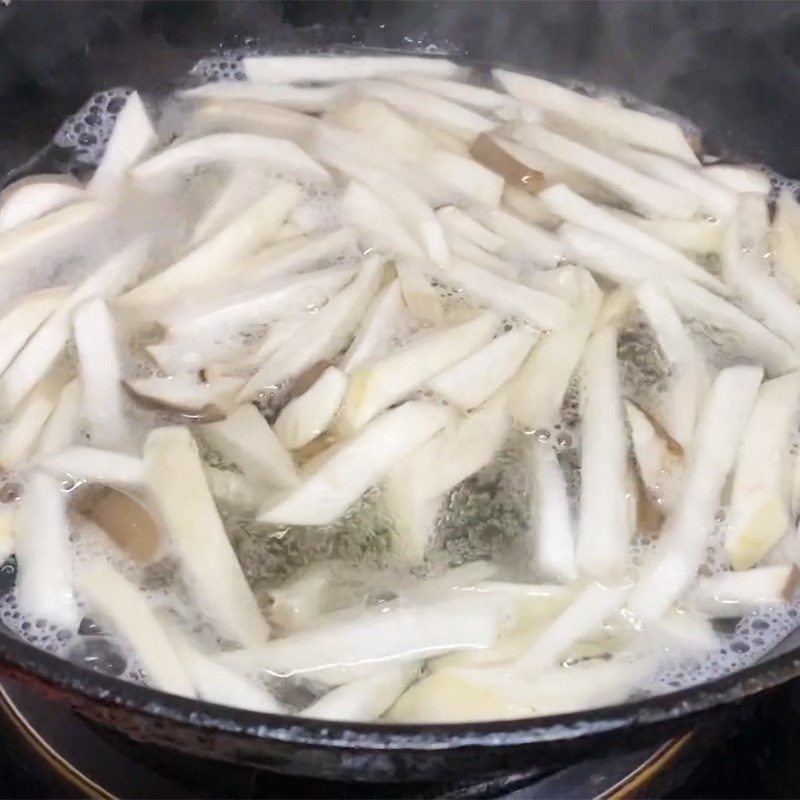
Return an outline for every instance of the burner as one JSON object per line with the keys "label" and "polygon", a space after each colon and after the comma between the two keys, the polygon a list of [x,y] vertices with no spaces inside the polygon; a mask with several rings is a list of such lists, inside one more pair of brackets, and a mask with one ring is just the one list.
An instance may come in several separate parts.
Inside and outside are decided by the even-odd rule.
{"label": "burner", "polygon": [[10,797],[57,796],[112,798],[195,798],[227,796],[231,798],[384,797],[451,798],[458,800],[473,798],[507,798],[515,800],[537,800],[541,798],[630,797],[663,795],[682,778],[702,736],[692,734],[634,752],[590,760],[557,771],[521,773],[447,786],[346,784],[284,776],[248,768],[210,762],[132,742],[80,717],[64,706],[45,701],[30,688],[11,681],[0,683],[0,710],[6,718],[6,748],[14,764],[22,768],[38,786],[36,791],[12,791]]}

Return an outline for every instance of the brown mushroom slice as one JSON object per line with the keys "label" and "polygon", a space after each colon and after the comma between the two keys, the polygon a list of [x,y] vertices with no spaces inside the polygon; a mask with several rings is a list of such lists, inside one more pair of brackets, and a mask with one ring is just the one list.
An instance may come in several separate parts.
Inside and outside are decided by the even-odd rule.
{"label": "brown mushroom slice", "polygon": [[74,505],[74,509],[102,529],[121,549],[135,560],[144,563],[151,563],[157,559],[161,551],[161,533],[156,519],[144,505],[126,493],[110,487],[95,484],[87,487],[78,494]]}
{"label": "brown mushroom slice", "polygon": [[470,154],[474,160],[503,177],[509,185],[518,187],[526,190],[532,194],[536,194],[546,186],[544,176],[541,172],[534,170],[513,156],[492,137],[488,134],[482,133],[475,140],[470,148]]}
{"label": "brown mushroom slice", "polygon": [[221,377],[209,383],[203,383],[186,374],[169,378],[151,377],[121,382],[124,388],[135,402],[145,408],[165,414],[169,419],[184,423],[188,422],[200,424],[215,422],[225,419],[228,410],[236,394],[245,382],[239,378]]}

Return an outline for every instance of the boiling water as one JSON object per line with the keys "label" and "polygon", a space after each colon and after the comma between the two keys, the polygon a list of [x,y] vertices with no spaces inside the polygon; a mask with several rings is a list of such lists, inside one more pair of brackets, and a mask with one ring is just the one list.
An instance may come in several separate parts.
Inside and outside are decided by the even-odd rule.
{"label": "boiling water", "polygon": [[[381,509],[379,489],[368,493],[336,523],[320,528],[277,528],[260,524],[233,508],[221,506],[223,520],[250,583],[268,611],[268,591],[311,565],[335,561],[340,578],[328,595],[329,610],[361,604],[365,606],[383,603],[408,576],[393,559],[388,545],[392,522]],[[559,460],[568,478],[573,506],[580,490],[580,437],[577,428],[577,392],[574,386],[567,396],[560,423],[551,430],[515,430],[496,461],[451,491],[437,523],[437,544],[428,560],[414,571],[419,578],[477,559],[490,559],[498,565],[500,579],[536,581],[525,552],[528,500],[522,453],[528,437],[536,436],[556,442]],[[721,631],[718,651],[689,659],[682,652],[665,652],[663,668],[647,692],[668,690],[709,680],[759,659],[796,628],[798,604],[750,615]],[[133,680],[146,680],[124,641],[118,641],[97,621],[85,616],[77,630],[62,630],[44,620],[30,619],[19,604],[12,586],[13,560],[0,573],[7,589],[0,603],[0,619],[28,642],[78,663]],[[199,210],[220,184],[213,173],[197,175],[168,196],[132,204],[134,215],[143,215],[158,233],[160,262],[168,263]],[[97,164],[130,90],[117,88],[99,92],[61,126],[54,138],[55,145],[72,150],[74,168]],[[646,323],[634,316],[620,334],[619,353],[626,396],[643,402],[661,392],[666,369]],[[115,555],[115,565],[141,586],[155,608],[170,609],[210,643],[215,639],[210,625],[195,611],[169,552],[159,564],[144,568]],[[109,251],[126,231],[111,229],[103,242],[87,242],[84,259],[64,263],[56,258],[18,284],[11,280],[0,289],[4,302],[32,289],[76,279],[95,260],[96,250]],[[727,341],[716,332],[695,325],[695,336],[716,366],[737,361],[739,343]],[[296,220],[311,219],[318,229],[333,228],[336,222],[335,197],[311,192]],[[242,79],[238,54],[199,62],[193,73],[205,80]],[[72,530],[73,543],[77,556],[106,552],[96,530],[83,526]],[[315,688],[291,682],[270,687],[291,707],[298,707],[314,695]],[[144,339],[132,342],[125,356],[127,373],[145,375],[153,369],[143,353]],[[721,548],[721,530],[712,535],[704,572],[711,573],[727,567]],[[170,100],[163,105],[162,131],[180,130],[181,107]],[[130,407],[140,442],[159,417]],[[0,496],[9,501],[25,489],[23,476],[7,475]],[[632,574],[654,543],[642,536],[631,547]],[[261,399],[264,412],[271,421],[281,400],[281,393]],[[213,450],[203,452],[209,465],[230,469]],[[441,290],[446,303],[458,304],[462,298]],[[414,331],[396,331],[396,339],[406,340]],[[264,331],[249,331],[241,334],[257,338]],[[784,179],[774,175],[775,186],[784,185]],[[75,372],[74,358],[64,368]]]}

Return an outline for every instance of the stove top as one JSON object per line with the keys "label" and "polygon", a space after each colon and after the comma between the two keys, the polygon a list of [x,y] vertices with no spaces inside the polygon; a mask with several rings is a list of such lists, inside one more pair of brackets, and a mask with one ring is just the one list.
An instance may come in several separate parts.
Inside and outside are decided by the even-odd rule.
{"label": "stove top", "polygon": [[222,765],[133,743],[77,716],[65,707],[43,700],[28,687],[6,681],[0,687],[0,797],[199,798],[224,796],[234,798],[383,797],[454,798],[504,798],[524,800],[543,798],[628,797],[796,797],[800,795],[800,766],[796,758],[791,723],[800,717],[800,684],[787,686],[765,695],[739,709],[734,722],[706,724],[683,737],[637,751],[587,761],[548,773],[517,773],[486,781],[444,786],[353,785],[294,778],[241,767]]}

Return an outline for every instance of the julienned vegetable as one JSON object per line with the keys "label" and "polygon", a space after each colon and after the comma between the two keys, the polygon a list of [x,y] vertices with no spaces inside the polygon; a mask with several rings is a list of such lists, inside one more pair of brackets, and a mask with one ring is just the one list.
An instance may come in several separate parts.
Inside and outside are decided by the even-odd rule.
{"label": "julienned vegetable", "polygon": [[16,553],[19,573],[15,592],[21,637],[51,625],[59,653],[83,642],[86,613],[118,644],[128,672],[156,687],[215,703],[326,720],[425,722],[506,718],[578,710],[693,675],[685,660],[710,658],[731,637],[716,632],[713,619],[757,615],[763,623],[741,663],[765,651],[797,590],[795,518],[800,508],[800,459],[795,452],[800,399],[800,208],[791,190],[781,189],[771,221],[772,181],[761,168],[715,163],[697,150],[697,136],[673,118],[630,108],[626,102],[498,68],[476,83],[467,67],[436,57],[361,54],[245,57],[242,80],[214,82],[180,92],[166,114],[136,92],[128,94],[93,176],[85,184],[70,176],[30,175],[0,193],[0,558]]}

